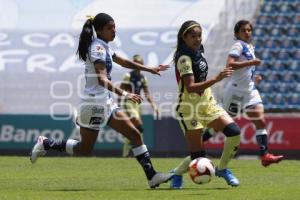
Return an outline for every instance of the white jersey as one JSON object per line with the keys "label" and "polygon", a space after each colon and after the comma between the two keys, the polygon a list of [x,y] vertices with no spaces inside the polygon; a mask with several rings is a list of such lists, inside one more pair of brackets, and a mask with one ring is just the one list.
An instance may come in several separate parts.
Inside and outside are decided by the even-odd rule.
{"label": "white jersey", "polygon": [[107,76],[109,80],[110,78],[111,80],[110,75],[112,68],[112,57],[114,53],[109,47],[107,43],[100,39],[97,38],[93,40],[89,49],[87,59],[85,63],[85,76],[86,82],[84,90],[84,94],[89,95],[102,95],[107,96],[110,92],[105,88],[103,86],[99,85],[97,73],[96,73],[94,65],[95,62],[101,62],[105,64],[107,72]]}
{"label": "white jersey", "polygon": [[[254,64],[253,66],[250,66],[238,69],[234,71],[228,83],[228,87],[233,86],[237,89],[243,91],[250,91],[254,89],[255,88],[255,84],[253,79],[255,68]],[[239,61],[251,60],[255,59],[254,48],[251,44],[248,44],[240,40],[237,40],[237,41],[232,47],[229,53],[229,56],[236,58],[238,62]]]}
{"label": "white jersey", "polygon": [[[223,107],[229,114],[233,116],[237,116],[246,109],[252,106],[263,103],[258,91],[255,87],[253,77],[255,69],[254,65],[235,70],[232,75],[229,81],[224,90],[222,102],[223,103]],[[242,41],[238,40],[233,46],[230,51],[229,55],[237,59],[237,61],[242,61],[255,59],[254,51],[254,47],[250,44],[248,44]]]}
{"label": "white jersey", "polygon": [[85,66],[85,74],[86,82],[84,90],[85,97],[81,98],[81,102],[78,107],[78,116],[76,121],[79,126],[87,128],[94,130],[98,130],[106,125],[115,110],[118,109],[117,105],[114,103],[109,90],[100,85],[99,86],[98,77],[94,65],[96,63],[104,63],[107,71],[107,78],[110,79],[110,75],[112,68],[112,58],[114,53],[104,41],[97,38],[93,40],[89,49]]}

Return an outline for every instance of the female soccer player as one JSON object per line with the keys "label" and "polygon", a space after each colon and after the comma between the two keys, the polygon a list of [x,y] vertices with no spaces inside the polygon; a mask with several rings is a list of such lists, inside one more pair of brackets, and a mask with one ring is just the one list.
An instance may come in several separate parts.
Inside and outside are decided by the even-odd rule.
{"label": "female soccer player", "polygon": [[[114,40],[116,32],[114,19],[109,15],[104,13],[99,13],[93,18],[88,19],[83,26],[79,41],[78,52],[79,58],[85,62],[85,73],[86,83],[83,94],[82,101],[80,105],[77,121],[80,128],[81,141],[71,139],[59,141],[44,137],[39,135],[37,142],[32,150],[31,157],[31,162],[34,163],[39,156],[45,155],[48,150],[64,151],[71,155],[90,155],[98,135],[99,128],[106,124],[117,131],[121,133],[130,140],[133,146],[132,150],[134,155],[144,170],[150,187],[154,188],[167,181],[172,177],[172,173],[157,173],[154,168],[151,162],[149,153],[145,144],[144,145],[139,131],[128,118],[125,113],[120,110],[113,102],[111,91],[134,102],[139,103],[143,100],[139,95],[127,92],[117,87],[112,84],[110,75],[112,68],[112,60],[125,68],[138,69],[159,75],[159,72],[167,69],[167,66],[161,66],[153,68],[149,68],[145,66],[120,57],[113,52],[108,45],[109,42]],[[96,37],[93,36],[96,32]]]}
{"label": "female soccer player", "polygon": [[[250,22],[246,20],[240,20],[235,24],[234,31],[236,41],[229,53],[226,66],[234,70],[233,74],[224,91],[223,100],[223,108],[232,116],[237,116],[244,112],[253,122],[256,128],[256,135],[257,143],[260,148],[260,153],[261,164],[266,167],[271,164],[280,162],[284,157],[281,155],[276,156],[268,152],[268,143],[266,127],[266,123],[264,115],[264,109],[261,98],[258,91],[255,87],[255,82],[257,78],[254,74],[255,66],[260,65],[261,61],[255,57],[254,48],[251,43],[252,31],[253,28]],[[210,135],[207,131],[204,135],[206,141],[215,131],[210,129],[211,133]]]}
{"label": "female soccer player", "polygon": [[[142,90],[143,90],[144,93],[146,98],[155,112],[156,116],[158,116],[158,110],[156,105],[153,101],[150,94],[148,87],[148,83],[147,79],[140,71],[140,70],[135,69],[137,70],[133,70],[129,73],[126,73],[121,84],[120,88],[123,89],[128,92],[140,95]],[[120,100],[120,105],[128,116],[136,128],[140,131],[141,135],[142,137],[143,135],[143,129],[142,125],[143,125],[140,114],[140,104],[135,103],[129,99],[124,98]],[[124,142],[123,149],[122,157],[128,157],[131,149],[131,145],[129,140],[125,138]],[[133,61],[143,65],[144,63],[143,58],[139,55],[137,54],[133,56]]]}
{"label": "female soccer player", "polygon": [[174,55],[174,60],[175,64],[179,95],[176,111],[178,120],[187,140],[190,156],[186,157],[180,165],[173,170],[175,174],[172,180],[171,187],[178,189],[182,187],[182,174],[187,172],[190,161],[199,157],[205,157],[205,153],[201,137],[203,128],[210,127],[223,132],[228,138],[225,143],[221,159],[216,169],[216,175],[224,178],[229,185],[234,186],[238,186],[240,181],[226,168],[229,162],[236,152],[240,142],[240,129],[229,115],[220,107],[216,103],[209,87],[225,78],[231,76],[232,70],[229,68],[222,70],[217,76],[210,80],[206,79],[208,71],[208,64],[203,56],[204,50],[202,44],[202,29],[199,23],[192,21],[187,21],[182,24],[177,36],[177,48]]}

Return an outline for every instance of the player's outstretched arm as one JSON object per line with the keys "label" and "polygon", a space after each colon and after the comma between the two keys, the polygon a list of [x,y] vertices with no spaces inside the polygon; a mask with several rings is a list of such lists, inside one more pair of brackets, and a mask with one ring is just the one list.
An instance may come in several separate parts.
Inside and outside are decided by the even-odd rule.
{"label": "player's outstretched arm", "polygon": [[228,55],[226,67],[230,67],[234,70],[250,66],[254,65],[257,66],[261,64],[261,61],[260,60],[256,58],[252,60],[241,61],[237,61],[237,59],[233,57],[229,56]]}
{"label": "player's outstretched arm", "polygon": [[160,75],[160,72],[163,71],[167,70],[170,67],[167,65],[160,65],[157,67],[153,67],[151,68],[146,66],[121,57],[117,55],[116,54],[113,58],[114,62],[115,62],[122,66],[123,67],[131,69],[137,69],[142,71],[146,71],[151,73],[153,74]]}
{"label": "player's outstretched arm", "polygon": [[95,69],[98,76],[98,81],[100,85],[115,93],[120,96],[125,96],[123,97],[132,100],[133,102],[140,103],[142,102],[143,98],[139,95],[127,92],[128,91],[123,90],[119,87],[114,86],[112,82],[108,79],[107,78],[107,74],[105,64],[101,63],[97,63],[93,66],[95,66]]}
{"label": "player's outstretched arm", "polygon": [[193,75],[187,75],[183,76],[183,81],[186,88],[189,93],[197,93],[200,95],[202,94],[204,90],[210,87],[216,83],[227,77],[230,77],[232,74],[233,70],[230,68],[225,68],[215,77],[209,80],[203,81],[204,82],[195,83]]}

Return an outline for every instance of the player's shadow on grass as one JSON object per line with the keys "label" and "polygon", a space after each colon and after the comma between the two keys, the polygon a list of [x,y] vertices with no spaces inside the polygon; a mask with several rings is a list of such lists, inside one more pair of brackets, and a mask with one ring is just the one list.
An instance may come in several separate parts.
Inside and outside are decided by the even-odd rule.
{"label": "player's shadow on grass", "polygon": [[132,188],[124,189],[110,189],[106,188],[100,189],[101,188],[92,189],[76,188],[65,188],[63,189],[46,189],[45,191],[62,192],[81,192],[96,191],[94,192],[99,191],[140,191],[143,189],[136,189]]}
{"label": "player's shadow on grass", "polygon": [[184,188],[180,189],[164,188],[149,189],[151,188],[145,189],[146,190],[153,191],[158,190],[163,191],[161,190],[168,191],[190,191],[188,190],[192,191],[199,190],[197,191],[202,191],[215,190],[213,191],[227,190],[231,188],[225,188],[218,187],[214,188]]}
{"label": "player's shadow on grass", "polygon": [[75,192],[90,191],[98,191],[98,189],[80,189],[82,188],[77,189],[73,188],[75,189],[70,188],[67,188],[63,189],[46,189],[45,191],[60,192]]}

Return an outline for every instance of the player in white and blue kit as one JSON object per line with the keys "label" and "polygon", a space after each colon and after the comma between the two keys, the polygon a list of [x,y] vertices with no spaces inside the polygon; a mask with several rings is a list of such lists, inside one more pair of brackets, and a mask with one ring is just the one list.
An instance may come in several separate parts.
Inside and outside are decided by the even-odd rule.
{"label": "player in white and blue kit", "polygon": [[[83,94],[81,96],[82,101],[79,107],[77,122],[80,128],[81,141],[71,139],[65,140],[54,140],[43,136],[39,136],[37,142],[34,146],[31,153],[31,162],[34,163],[39,156],[45,155],[48,150],[55,150],[67,153],[71,155],[79,155],[84,156],[90,154],[96,141],[100,127],[107,125],[124,135],[130,141],[133,146],[132,151],[134,155],[144,170],[147,177],[149,186],[154,189],[160,184],[169,180],[174,175],[171,173],[159,173],[154,170],[147,147],[143,143],[141,135],[139,131],[133,124],[123,111],[122,112],[113,101],[112,96],[112,92],[118,95],[131,100],[136,103],[140,103],[142,100],[141,96],[133,93],[129,93],[122,89],[113,85],[111,78],[112,62],[115,62],[124,67],[146,71],[159,75],[159,72],[167,69],[167,66],[161,66],[153,68],[149,68],[141,64],[123,58],[115,54],[108,45],[109,42],[114,40],[116,32],[115,23],[112,17],[104,13],[99,13],[93,18],[89,18],[84,25],[79,39],[78,52],[79,58],[85,62],[85,73],[86,83]],[[93,36],[96,32],[96,37]]]}
{"label": "player in white and blue kit", "polygon": [[[264,109],[261,98],[258,91],[255,87],[255,67],[260,65],[261,61],[255,57],[253,44],[251,44],[252,26],[250,22],[246,20],[240,20],[235,24],[234,30],[236,41],[229,53],[226,66],[231,67],[234,71],[228,83],[225,88],[223,98],[223,107],[230,115],[235,117],[239,115],[243,112],[249,117],[256,127],[256,135],[257,143],[260,148],[260,154],[261,164],[266,167],[271,164],[280,162],[284,157],[281,155],[276,156],[268,152],[268,143],[266,125],[264,114]],[[213,135],[214,131],[211,129],[206,131],[203,137],[203,140],[207,140]]]}

